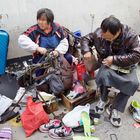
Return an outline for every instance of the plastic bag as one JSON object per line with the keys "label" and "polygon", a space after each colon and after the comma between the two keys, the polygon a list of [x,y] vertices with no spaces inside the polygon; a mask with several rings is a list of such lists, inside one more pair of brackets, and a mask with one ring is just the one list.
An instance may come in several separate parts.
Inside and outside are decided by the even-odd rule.
{"label": "plastic bag", "polygon": [[27,105],[25,110],[21,116],[21,120],[24,130],[26,134],[26,137],[32,136],[30,135],[39,128],[42,124],[50,122],[49,121],[49,117],[44,110],[41,102],[37,103],[36,103],[32,101],[32,97],[30,97],[32,96],[28,97],[27,101]]}
{"label": "plastic bag", "polygon": [[69,127],[73,128],[83,125],[82,123],[81,116],[81,112],[85,111],[86,112],[89,114],[90,106],[90,104],[86,104],[85,106],[80,106],[80,105],[76,107],[71,111],[64,116],[62,120],[65,125]]}

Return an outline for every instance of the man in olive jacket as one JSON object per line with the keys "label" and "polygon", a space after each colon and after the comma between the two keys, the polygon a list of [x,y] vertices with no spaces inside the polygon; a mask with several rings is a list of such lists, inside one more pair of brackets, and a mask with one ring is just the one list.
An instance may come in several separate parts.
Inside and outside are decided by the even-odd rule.
{"label": "man in olive jacket", "polygon": [[125,107],[130,96],[133,96],[138,87],[139,84],[138,79],[136,73],[136,65],[140,60],[140,47],[138,37],[134,31],[129,27],[125,25],[121,24],[122,23],[118,19],[113,16],[110,16],[102,21],[101,26],[101,27],[97,29],[94,33],[91,33],[83,37],[81,44],[82,44],[82,51],[85,60],[91,60],[92,56],[92,54],[91,49],[94,45],[97,52],[98,60],[101,65],[98,73],[96,77],[96,83],[98,88],[100,88],[101,96],[101,97],[95,108],[95,112],[99,114],[102,114],[105,110],[105,108],[108,103],[108,88],[111,87],[115,87],[115,88],[120,90],[120,92],[115,98],[113,103],[106,110],[107,112],[110,116],[110,121],[113,125],[117,127],[121,126],[122,122],[121,121],[120,112],[124,112]]}

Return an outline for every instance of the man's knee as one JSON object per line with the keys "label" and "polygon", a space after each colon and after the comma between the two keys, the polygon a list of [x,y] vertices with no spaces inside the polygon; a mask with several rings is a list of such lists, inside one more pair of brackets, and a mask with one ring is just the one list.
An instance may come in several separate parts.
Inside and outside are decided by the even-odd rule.
{"label": "man's knee", "polygon": [[130,81],[132,87],[138,87],[139,83],[138,80],[132,80],[134,81]]}

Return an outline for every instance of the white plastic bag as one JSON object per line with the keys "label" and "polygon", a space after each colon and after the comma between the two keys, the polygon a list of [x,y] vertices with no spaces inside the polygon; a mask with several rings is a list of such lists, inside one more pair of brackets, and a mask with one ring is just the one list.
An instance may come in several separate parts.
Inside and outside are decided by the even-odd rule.
{"label": "white plastic bag", "polygon": [[74,128],[82,125],[81,114],[81,112],[85,111],[86,112],[89,114],[90,106],[90,104],[86,104],[85,106],[80,106],[80,105],[76,107],[71,111],[64,116],[62,120],[64,124],[65,125],[69,127]]}

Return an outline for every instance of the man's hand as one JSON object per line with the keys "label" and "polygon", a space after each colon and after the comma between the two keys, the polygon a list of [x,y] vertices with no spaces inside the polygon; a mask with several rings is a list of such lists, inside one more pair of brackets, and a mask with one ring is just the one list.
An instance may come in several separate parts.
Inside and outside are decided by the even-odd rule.
{"label": "man's hand", "polygon": [[38,47],[37,47],[36,51],[43,55],[47,52],[47,49],[46,48]]}
{"label": "man's hand", "polygon": [[90,53],[92,52],[88,52],[84,54],[84,58],[87,59],[91,59],[92,54]]}
{"label": "man's hand", "polygon": [[112,65],[113,61],[113,56],[108,56],[107,58],[102,61],[103,65],[104,65],[108,67],[110,67]]}

